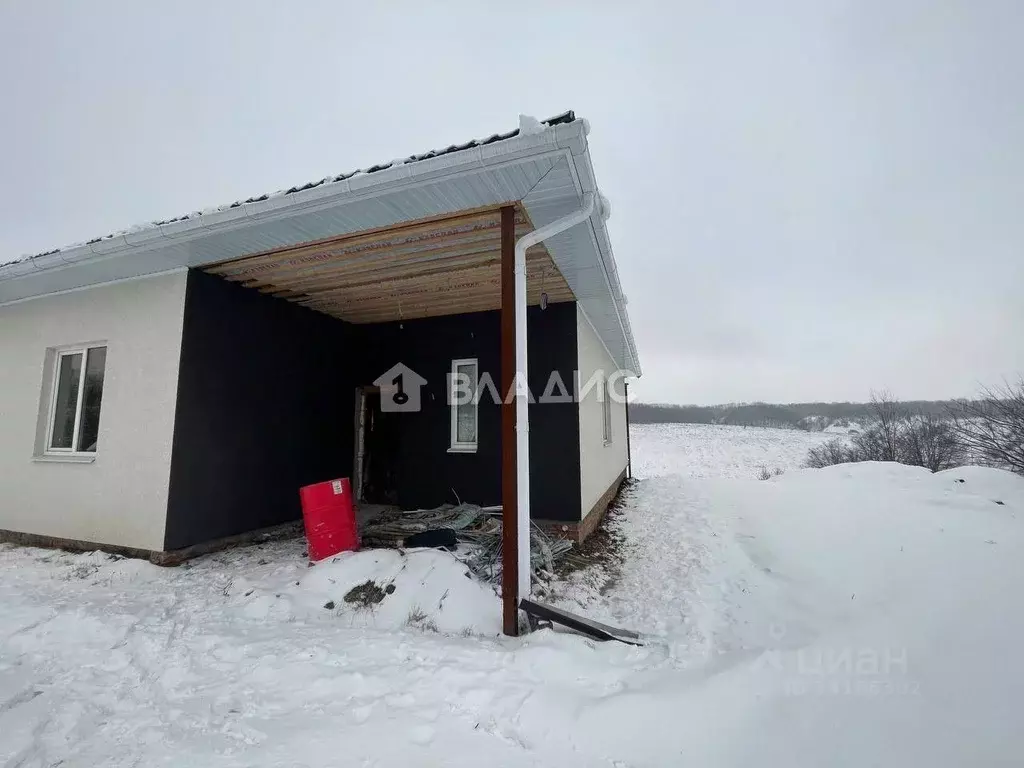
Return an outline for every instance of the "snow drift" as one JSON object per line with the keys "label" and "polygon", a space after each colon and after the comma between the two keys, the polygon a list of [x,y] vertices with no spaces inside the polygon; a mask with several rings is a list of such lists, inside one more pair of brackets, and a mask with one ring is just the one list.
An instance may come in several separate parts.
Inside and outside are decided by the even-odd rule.
{"label": "snow drift", "polygon": [[473,579],[463,563],[446,551],[425,549],[397,550],[378,550],[344,553],[315,564],[296,581],[249,584],[245,579],[234,582],[230,592],[238,599],[236,604],[247,617],[292,620],[296,618],[328,618],[342,622],[345,626],[395,630],[405,626],[442,632],[497,634],[501,629],[501,601],[490,588]]}
{"label": "snow drift", "polygon": [[[300,542],[278,542],[213,555],[174,570],[112,558],[0,546],[0,765],[238,765],[433,764],[694,766],[1014,765],[1024,752],[1019,703],[1024,667],[1018,648],[1024,629],[1019,592],[1024,584],[1024,479],[995,470],[965,468],[937,474],[892,464],[847,465],[809,471],[790,468],[804,446],[751,428],[749,445],[734,429],[723,446],[701,431],[701,462],[694,464],[686,428],[638,431],[633,450],[643,478],[630,492],[615,523],[627,559],[615,573],[562,585],[568,606],[648,634],[646,648],[597,643],[547,630],[516,640],[496,636],[500,602],[443,552],[361,552],[307,568]],[[733,479],[683,477],[680,470],[710,475],[714,456]],[[750,480],[764,461],[788,471],[768,481]]]}

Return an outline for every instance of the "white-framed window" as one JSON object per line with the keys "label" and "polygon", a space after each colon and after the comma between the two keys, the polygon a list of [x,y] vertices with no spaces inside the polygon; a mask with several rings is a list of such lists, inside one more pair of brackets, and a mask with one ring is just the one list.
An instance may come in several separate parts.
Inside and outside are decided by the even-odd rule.
{"label": "white-framed window", "polygon": [[95,454],[97,447],[107,347],[103,346],[83,347],[60,349],[55,352],[52,373],[53,382],[47,425],[45,453],[55,455]]}
{"label": "white-framed window", "polygon": [[479,384],[478,363],[477,358],[453,359],[449,381],[449,395],[451,430],[450,452],[476,452],[478,443],[478,388]]}
{"label": "white-framed window", "polygon": [[603,438],[606,445],[612,443],[613,438],[612,425],[612,412],[611,405],[612,401],[611,392],[611,385],[606,378],[602,386],[602,392]]}

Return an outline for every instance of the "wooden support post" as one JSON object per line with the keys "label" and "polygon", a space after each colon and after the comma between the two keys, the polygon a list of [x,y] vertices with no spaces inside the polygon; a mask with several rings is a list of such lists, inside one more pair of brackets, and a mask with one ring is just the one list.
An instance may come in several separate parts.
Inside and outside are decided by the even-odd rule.
{"label": "wooden support post", "polygon": [[502,548],[502,576],[503,630],[506,635],[519,636],[518,590],[519,586],[517,471],[516,403],[510,395],[514,390],[516,368],[515,271],[515,207],[501,207],[501,294],[500,391],[502,399],[501,412],[501,439],[502,517],[503,525]]}

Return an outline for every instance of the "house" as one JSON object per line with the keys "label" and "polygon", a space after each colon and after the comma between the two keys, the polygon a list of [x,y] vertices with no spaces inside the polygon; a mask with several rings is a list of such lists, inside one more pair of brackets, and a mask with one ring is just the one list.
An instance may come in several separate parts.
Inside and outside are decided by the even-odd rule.
{"label": "house", "polygon": [[[622,380],[641,372],[606,227],[607,203],[598,191],[587,143],[588,123],[569,112],[541,123],[523,118],[520,129],[141,227],[0,265],[0,536],[28,543],[103,548],[160,557],[299,518],[299,486],[349,475],[362,499],[416,508],[460,500],[504,505],[509,554],[521,564],[528,519],[543,521],[581,539],[594,527],[625,476],[627,461],[627,419]],[[519,568],[520,595],[530,588]]]}

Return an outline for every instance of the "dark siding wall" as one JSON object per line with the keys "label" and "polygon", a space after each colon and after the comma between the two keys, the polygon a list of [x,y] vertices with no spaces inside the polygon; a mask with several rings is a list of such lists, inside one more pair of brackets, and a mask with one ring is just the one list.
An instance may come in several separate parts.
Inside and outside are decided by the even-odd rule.
{"label": "dark siding wall", "polygon": [[302,485],[351,474],[353,459],[354,403],[353,359],[357,358],[352,326],[281,300],[277,300],[204,273],[191,271],[188,277],[171,470],[165,549],[169,550],[299,518],[298,490]]}
{"label": "dark siding wall", "polygon": [[[486,397],[479,407],[478,450],[475,454],[451,453],[447,381],[452,359],[477,357],[480,370],[499,384],[500,313],[496,311],[365,326],[353,326],[194,270],[188,277],[165,543],[168,550],[300,518],[298,490],[302,485],[353,474],[355,387],[368,384],[400,361],[427,379],[420,413],[400,413],[402,437],[397,468],[399,501],[404,507],[430,507],[457,499],[488,505],[501,503],[501,443],[499,406]],[[531,404],[531,507],[534,518],[574,521],[580,520],[579,424],[576,403]],[[575,304],[569,303],[529,309],[530,388],[539,398],[553,369],[572,393],[577,351]]]}
{"label": "dark siding wall", "polygon": [[[489,373],[496,386],[500,383],[500,313],[495,311],[357,327],[365,353],[360,357],[359,384],[369,384],[396,363],[404,363],[426,379],[420,412],[400,414],[402,438],[398,470],[399,502],[406,507],[429,507],[459,499],[487,505],[501,502],[501,431],[499,406],[486,396],[479,405],[478,450],[475,454],[450,453],[450,413],[446,395],[452,359],[477,357],[481,375]],[[579,428],[575,402],[530,405],[531,453],[531,511],[534,518],[576,521],[580,519]],[[553,304],[545,311],[531,306],[528,315],[530,389],[539,398],[553,370],[558,371],[568,392],[572,393],[576,364],[576,311],[574,303]]]}
{"label": "dark siding wall", "polygon": [[528,316],[528,334],[529,350],[528,371],[530,388],[538,400],[544,392],[552,371],[558,372],[565,387],[568,402],[542,404],[537,402],[529,407],[531,476],[531,516],[536,519],[579,521],[581,517],[580,454],[578,405],[572,398],[577,368],[577,314],[575,302],[549,305],[547,311],[531,306]]}
{"label": "dark siding wall", "polygon": [[402,362],[428,381],[421,390],[421,411],[397,414],[401,436],[397,467],[398,501],[404,507],[431,507],[458,499],[486,505],[500,503],[500,417],[498,409],[482,403],[478,411],[478,449],[476,453],[450,454],[450,414],[447,403],[447,381],[452,359],[477,357],[480,372],[498,370],[499,351],[494,342],[498,337],[498,314],[480,313],[358,327],[364,335],[365,354],[361,360],[360,384],[370,384],[393,365]]}

